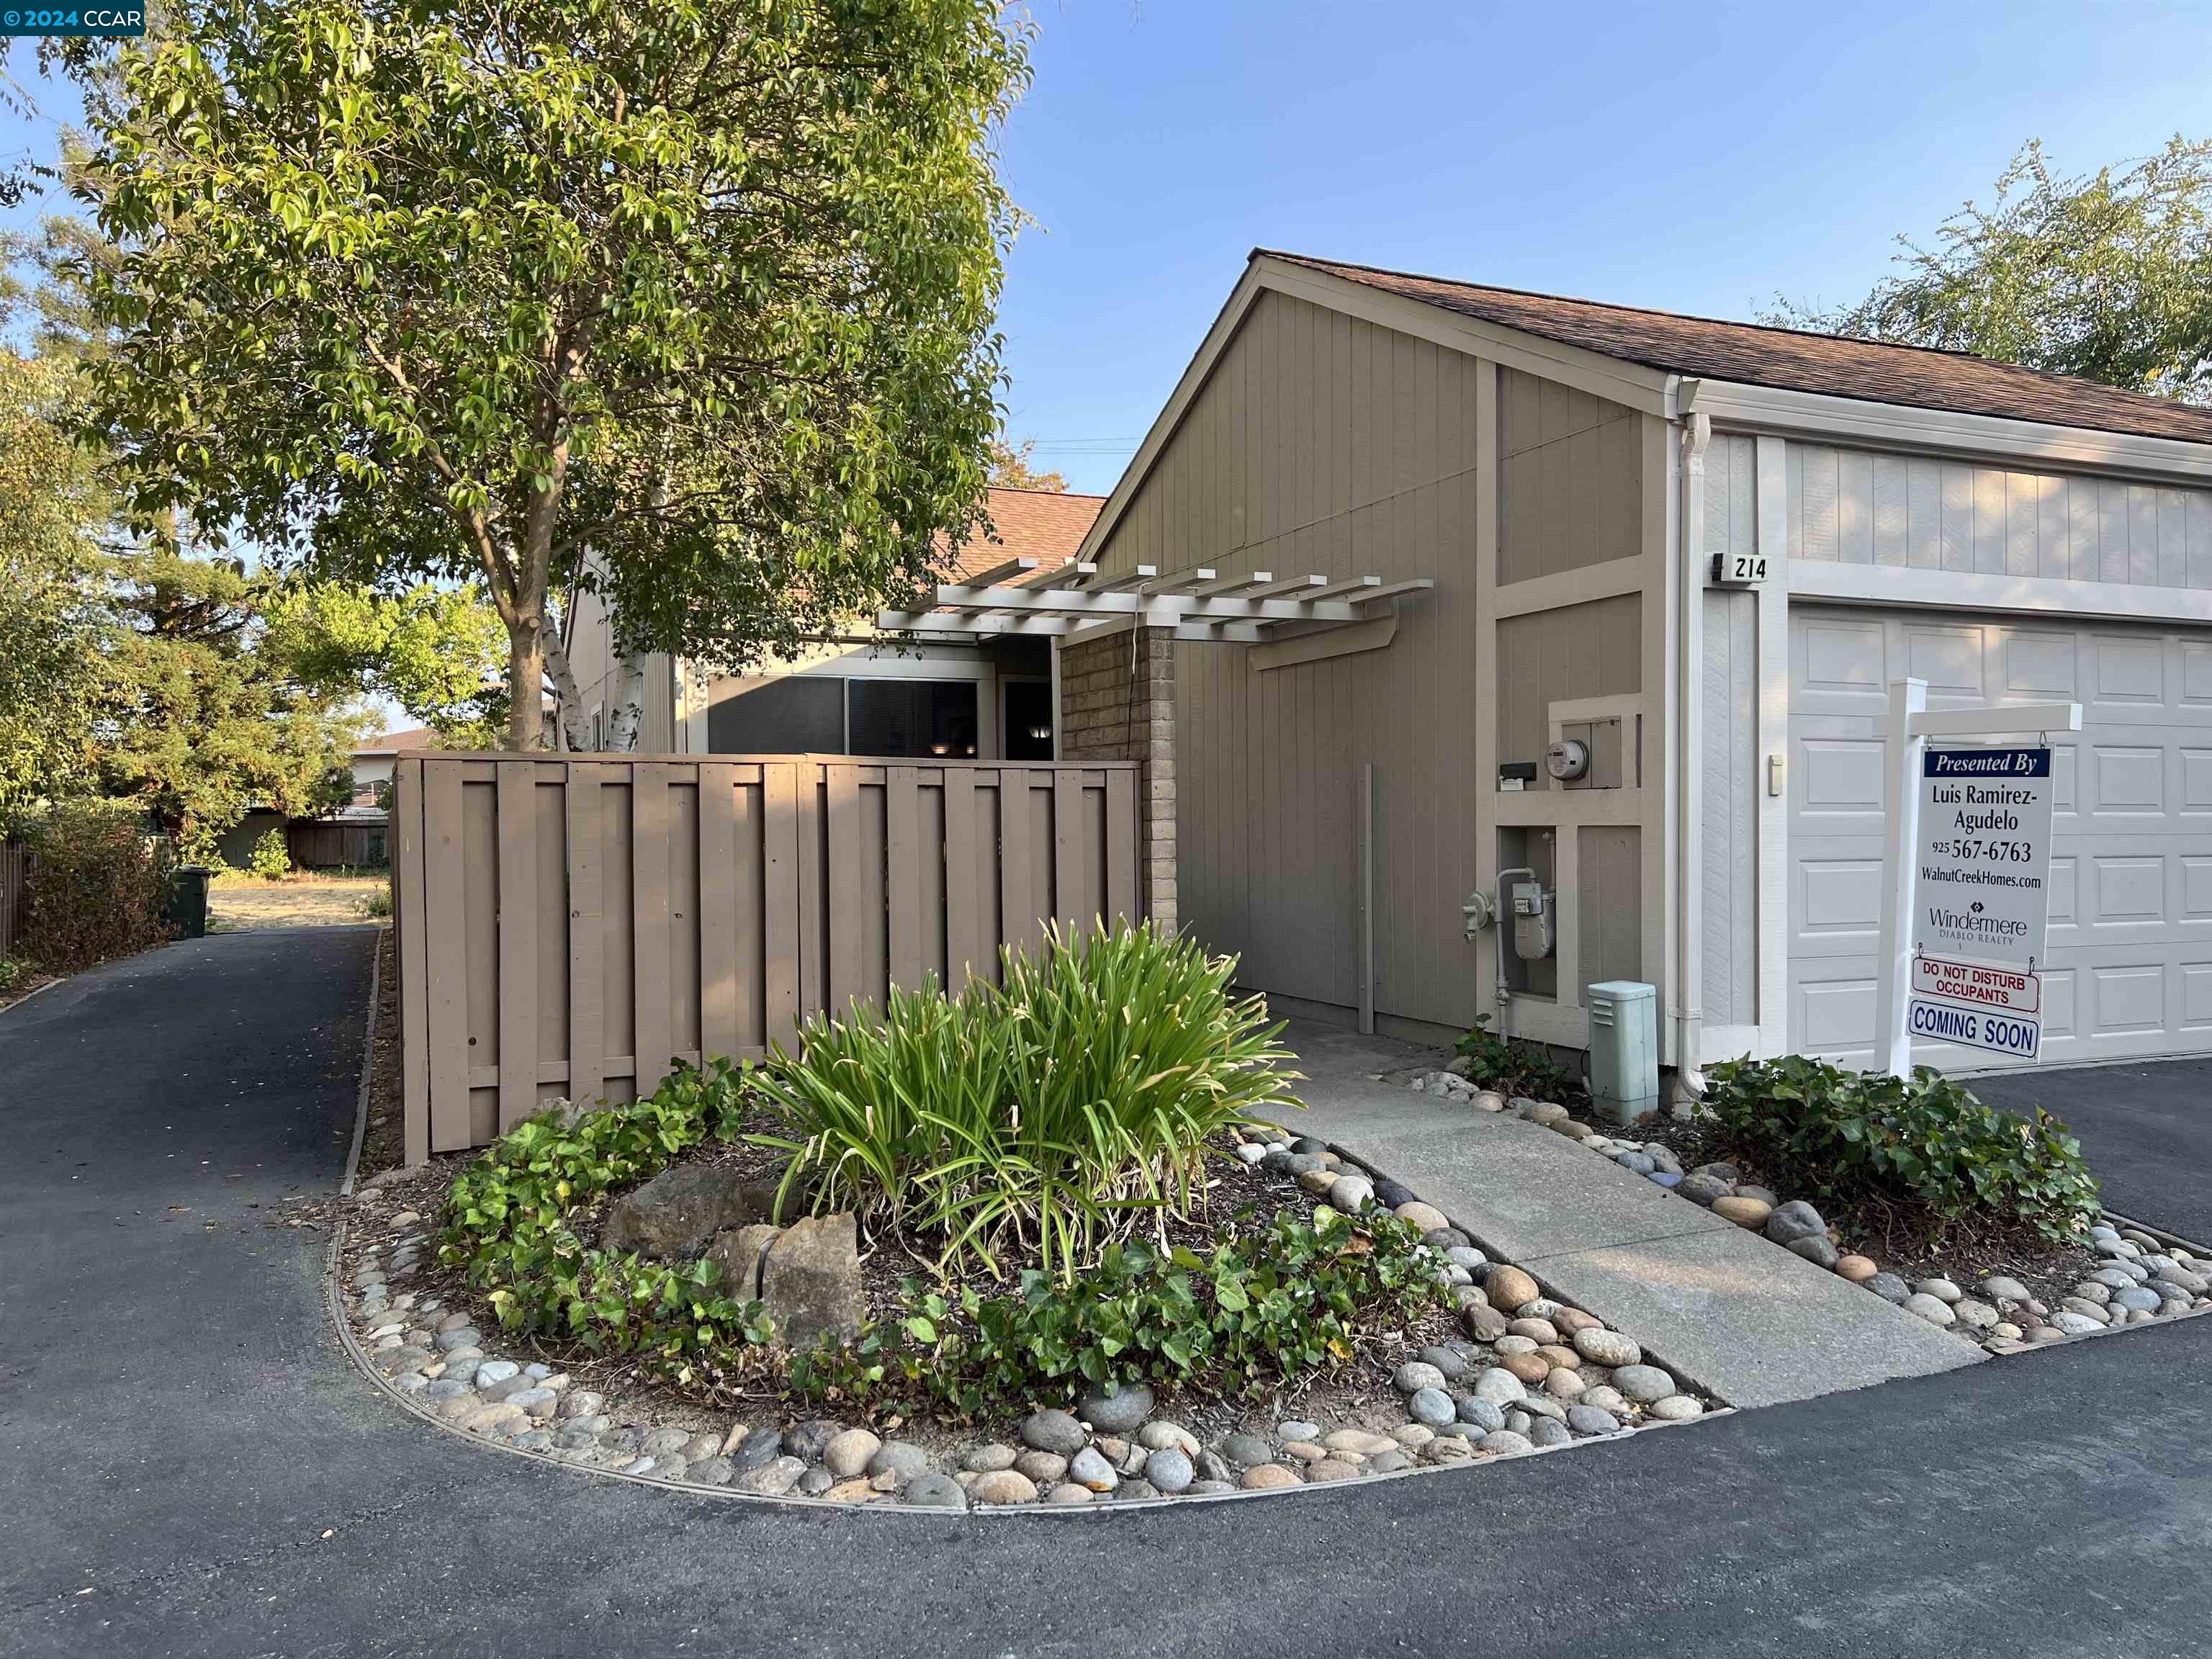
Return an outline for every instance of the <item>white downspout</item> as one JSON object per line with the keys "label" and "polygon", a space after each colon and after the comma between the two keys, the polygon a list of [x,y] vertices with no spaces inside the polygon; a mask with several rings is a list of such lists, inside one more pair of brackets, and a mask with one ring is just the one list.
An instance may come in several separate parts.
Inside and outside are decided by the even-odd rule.
{"label": "white downspout", "polygon": [[1710,415],[1686,410],[1683,415],[1680,453],[1680,505],[1677,706],[1679,720],[1677,790],[1677,957],[1674,972],[1676,1098],[1697,1100],[1705,1093],[1702,1072],[1703,720],[1705,459],[1712,430]]}

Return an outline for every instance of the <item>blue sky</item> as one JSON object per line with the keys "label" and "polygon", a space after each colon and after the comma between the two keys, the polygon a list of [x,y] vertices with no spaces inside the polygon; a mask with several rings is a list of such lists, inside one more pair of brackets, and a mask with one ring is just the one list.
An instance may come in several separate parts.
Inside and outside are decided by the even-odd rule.
{"label": "blue sky", "polygon": [[[1362,0],[1036,0],[1036,82],[1005,136],[1004,172],[1018,201],[1037,219],[1012,250],[1000,322],[1007,340],[1009,428],[1084,489],[1109,489],[1256,244],[1510,285],[1741,318],[1778,294],[1833,301],[1858,297],[1884,272],[1898,230],[1929,231],[1966,196],[1983,196],[2018,145],[2040,136],[2060,167],[2079,171],[2144,155],[2175,131],[2212,137],[2212,6],[2143,3],[1831,7],[1382,4]],[[0,155],[51,138],[0,116]],[[71,110],[66,93],[33,88],[57,114]],[[33,70],[21,42],[9,62],[20,79]]]}

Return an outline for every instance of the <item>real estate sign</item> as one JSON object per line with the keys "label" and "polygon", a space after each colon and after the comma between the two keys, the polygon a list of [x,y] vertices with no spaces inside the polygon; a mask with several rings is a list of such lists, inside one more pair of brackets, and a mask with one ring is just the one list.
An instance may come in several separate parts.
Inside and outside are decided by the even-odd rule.
{"label": "real estate sign", "polygon": [[1930,748],[1923,756],[1910,1026],[1911,1035],[2032,1059],[2039,1052],[2039,984],[2033,971],[2045,954],[2051,824],[2051,750],[2047,748]]}
{"label": "real estate sign", "polygon": [[2032,969],[2045,956],[2051,811],[2050,749],[1928,749],[1923,757],[1915,954]]}

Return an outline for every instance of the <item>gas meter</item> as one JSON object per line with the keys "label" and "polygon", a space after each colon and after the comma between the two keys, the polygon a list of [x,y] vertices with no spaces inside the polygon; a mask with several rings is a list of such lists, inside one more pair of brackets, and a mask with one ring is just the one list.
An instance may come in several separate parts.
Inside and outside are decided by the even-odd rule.
{"label": "gas meter", "polygon": [[1538,881],[1532,879],[1514,883],[1508,894],[1512,919],[1515,956],[1525,962],[1542,961],[1552,957],[1555,942],[1551,895]]}

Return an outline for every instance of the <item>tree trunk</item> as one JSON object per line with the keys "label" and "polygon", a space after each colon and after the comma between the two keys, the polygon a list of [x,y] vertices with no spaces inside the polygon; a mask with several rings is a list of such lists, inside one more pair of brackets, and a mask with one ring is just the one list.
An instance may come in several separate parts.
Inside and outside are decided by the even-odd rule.
{"label": "tree trunk", "polygon": [[514,751],[536,750],[546,747],[543,697],[546,659],[546,640],[542,609],[535,616],[518,616],[510,624],[510,652],[508,681],[511,706],[506,747]]}
{"label": "tree trunk", "polygon": [[619,752],[635,752],[646,689],[646,677],[641,659],[624,654],[617,659],[617,673],[609,741],[609,749]]}
{"label": "tree trunk", "polygon": [[580,691],[558,630],[548,630],[544,640],[547,671],[553,682],[556,705],[556,713],[567,749],[575,754],[591,751],[588,730],[584,725]]}

